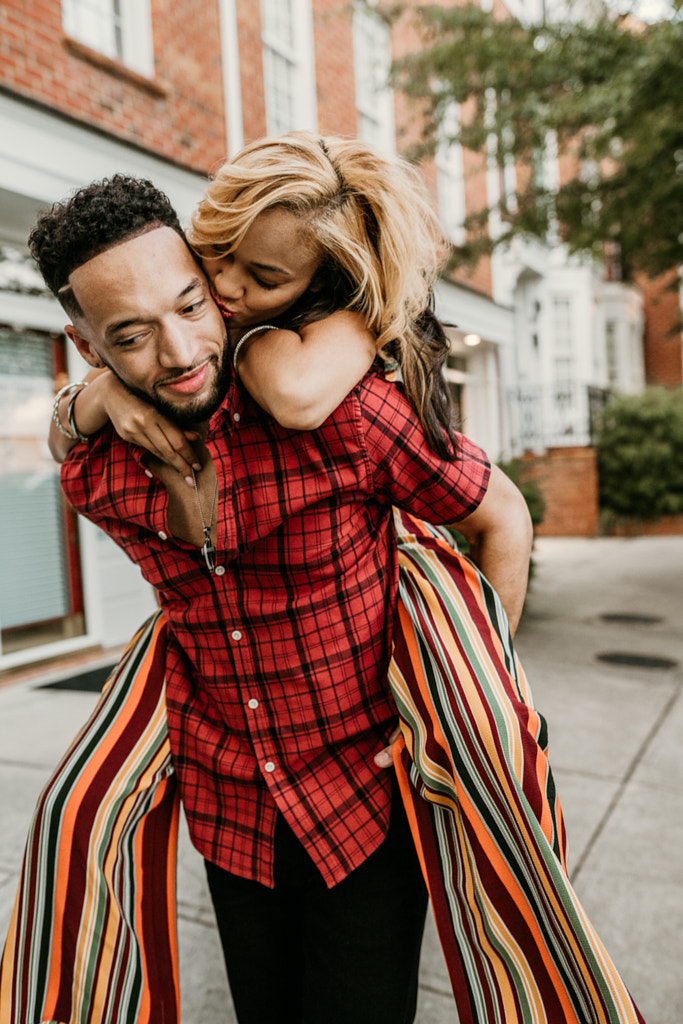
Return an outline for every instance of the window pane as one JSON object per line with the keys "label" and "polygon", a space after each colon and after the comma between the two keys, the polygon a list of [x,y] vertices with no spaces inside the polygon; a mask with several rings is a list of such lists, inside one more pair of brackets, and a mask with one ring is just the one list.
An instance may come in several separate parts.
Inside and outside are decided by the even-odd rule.
{"label": "window pane", "polygon": [[354,67],[358,133],[360,139],[388,150],[393,149],[393,99],[387,84],[391,60],[390,37],[388,27],[379,17],[358,6],[354,9],[353,28]]}
{"label": "window pane", "polygon": [[293,26],[294,22],[293,9],[293,0],[262,0],[262,19],[264,32],[273,40],[290,49],[294,49],[294,37]]}
{"label": "window pane", "polygon": [[68,34],[96,50],[110,57],[122,59],[122,29],[119,5],[115,0],[63,0],[63,27]]}
{"label": "window pane", "polygon": [[58,469],[49,456],[45,440],[53,398],[52,343],[50,337],[0,329],[0,401],[4,412],[0,429],[0,572],[3,582],[0,592],[0,626],[3,632],[3,649],[8,650],[8,630],[20,630],[12,639],[14,648],[33,645],[28,637],[28,628],[40,623],[66,619],[71,613],[63,512]]}
{"label": "window pane", "polygon": [[295,100],[294,91],[295,69],[291,62],[266,46],[264,54],[267,122],[267,130],[270,135],[276,135],[295,130]]}

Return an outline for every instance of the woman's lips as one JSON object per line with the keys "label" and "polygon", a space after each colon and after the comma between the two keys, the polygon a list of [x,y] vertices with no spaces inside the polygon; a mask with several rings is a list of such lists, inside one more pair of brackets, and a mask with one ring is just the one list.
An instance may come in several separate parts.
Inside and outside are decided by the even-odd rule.
{"label": "woman's lips", "polygon": [[219,297],[212,293],[215,302],[221,312],[224,316],[229,318],[235,316],[234,312],[227,307],[222,301]]}

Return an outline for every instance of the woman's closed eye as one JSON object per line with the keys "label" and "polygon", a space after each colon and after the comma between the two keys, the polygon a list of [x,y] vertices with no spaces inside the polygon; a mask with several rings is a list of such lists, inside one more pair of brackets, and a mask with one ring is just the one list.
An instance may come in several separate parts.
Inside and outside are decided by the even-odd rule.
{"label": "woman's closed eye", "polygon": [[265,290],[273,290],[279,287],[280,283],[267,282],[258,277],[256,274],[252,274],[254,282],[261,288]]}

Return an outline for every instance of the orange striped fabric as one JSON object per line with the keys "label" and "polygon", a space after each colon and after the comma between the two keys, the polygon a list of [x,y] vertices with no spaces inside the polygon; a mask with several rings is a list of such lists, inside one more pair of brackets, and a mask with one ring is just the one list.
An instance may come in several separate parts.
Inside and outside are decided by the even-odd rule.
{"label": "orange striped fabric", "polygon": [[546,725],[534,707],[528,684],[513,649],[505,614],[493,589],[470,561],[457,553],[447,532],[395,511],[395,525],[399,541],[399,619],[389,677],[401,717],[403,738],[394,751],[401,791],[425,873],[461,1024],[634,1024],[643,1020],[580,904],[566,873],[564,825],[548,759]]}
{"label": "orange striped fabric", "polygon": [[179,1006],[175,900],[175,865],[179,808],[166,725],[164,678],[164,618],[158,613],[135,635],[110,679],[96,708],[54,772],[39,798],[27,843],[14,909],[0,970],[0,1023],[10,1024],[178,1024]]}

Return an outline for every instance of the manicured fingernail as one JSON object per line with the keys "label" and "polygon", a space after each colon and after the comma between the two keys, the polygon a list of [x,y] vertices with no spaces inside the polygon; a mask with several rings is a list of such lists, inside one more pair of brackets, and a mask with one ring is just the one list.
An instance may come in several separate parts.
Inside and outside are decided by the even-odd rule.
{"label": "manicured fingernail", "polygon": [[191,477],[184,477],[185,481],[188,485],[190,488],[194,487],[194,479]]}
{"label": "manicured fingernail", "polygon": [[202,467],[202,465],[198,463],[192,464],[192,468],[197,472],[201,471]]}

